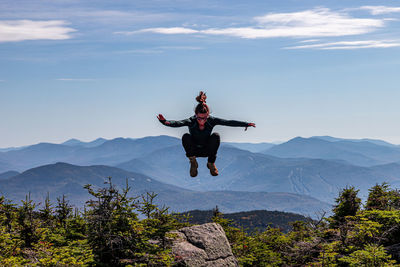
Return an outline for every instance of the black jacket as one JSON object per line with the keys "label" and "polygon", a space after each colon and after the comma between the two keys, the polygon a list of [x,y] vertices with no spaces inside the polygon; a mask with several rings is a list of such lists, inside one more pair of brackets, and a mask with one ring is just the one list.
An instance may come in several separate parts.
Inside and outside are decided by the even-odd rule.
{"label": "black jacket", "polygon": [[[250,124],[247,122],[232,120],[227,120],[210,116],[206,121],[204,130],[200,130],[199,125],[197,121],[196,116],[193,116],[187,119],[177,121],[171,120],[161,121],[164,125],[172,127],[177,127],[188,126],[189,132],[192,136],[195,143],[201,145],[205,145],[209,136],[211,135],[213,127],[217,125],[220,125],[236,127],[246,127]],[[165,122],[169,122],[169,124],[165,124]]]}

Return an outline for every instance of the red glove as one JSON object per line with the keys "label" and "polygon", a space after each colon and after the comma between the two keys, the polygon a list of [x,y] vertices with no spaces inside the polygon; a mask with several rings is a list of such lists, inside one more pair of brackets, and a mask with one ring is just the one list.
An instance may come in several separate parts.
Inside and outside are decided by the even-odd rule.
{"label": "red glove", "polygon": [[165,125],[169,125],[170,123],[166,121],[166,120],[162,114],[159,114],[157,117],[160,122]]}
{"label": "red glove", "polygon": [[249,126],[245,127],[245,131],[247,131],[247,128],[250,127],[256,127],[255,123],[248,123],[248,125]]}

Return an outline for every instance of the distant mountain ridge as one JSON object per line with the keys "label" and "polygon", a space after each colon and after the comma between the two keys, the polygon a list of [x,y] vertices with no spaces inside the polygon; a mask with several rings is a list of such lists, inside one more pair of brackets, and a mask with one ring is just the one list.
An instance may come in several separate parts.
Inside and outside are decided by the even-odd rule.
{"label": "distant mountain ridge", "polygon": [[323,210],[330,211],[331,205],[311,197],[288,193],[242,192],[225,191],[221,192],[197,192],[162,183],[142,174],[130,172],[113,167],[99,165],[95,166],[79,166],[63,163],[57,163],[31,169],[9,179],[0,181],[0,194],[16,202],[25,199],[25,195],[30,192],[32,200],[43,203],[48,191],[53,201],[62,194],[66,194],[68,199],[72,204],[82,207],[90,196],[83,187],[86,184],[92,184],[95,188],[104,187],[108,176],[112,176],[112,182],[120,188],[125,187],[127,180],[131,188],[131,193],[136,196],[148,192],[157,192],[156,203],[169,206],[172,211],[184,211],[196,209],[210,209],[218,205],[223,212],[233,212],[237,211],[261,209],[288,211],[313,216],[316,211]]}
{"label": "distant mountain ridge", "polygon": [[400,179],[400,173],[393,167],[388,168],[384,166],[380,168],[365,167],[352,165],[346,162],[319,159],[301,158],[286,159],[247,151],[228,146],[222,146],[219,151],[217,159],[217,165],[221,174],[216,178],[211,177],[206,166],[206,159],[199,158],[199,175],[193,179],[188,179],[189,164],[181,146],[175,146],[165,149],[160,149],[146,156],[116,165],[119,168],[142,173],[160,181],[193,190],[207,191],[211,190],[228,190],[239,191],[243,190],[255,192],[287,192],[308,195],[332,204],[340,189],[352,185],[360,189],[360,193],[362,197],[367,195],[368,189],[377,183],[386,182],[397,184]]}
{"label": "distant mountain ridge", "polygon": [[[315,137],[307,138],[297,137],[284,143],[263,151],[261,153],[284,158],[309,158],[335,160],[344,160],[352,164],[362,166],[370,166],[396,162],[400,161],[400,147],[393,145],[378,145],[377,140],[373,140],[374,142],[358,140],[356,141],[342,140],[330,137]],[[390,144],[385,142],[383,143]]]}
{"label": "distant mountain ridge", "polygon": [[[166,147],[181,144],[180,139],[168,136],[151,136],[142,138],[117,138],[110,140],[100,138],[86,143],[76,139],[71,139],[60,144],[44,143],[23,147],[5,148],[0,151],[0,172],[11,170],[23,171],[35,167],[60,161],[83,165],[98,164],[113,165],[127,161]],[[365,139],[358,140],[337,138],[328,136],[318,136],[309,138],[296,138],[280,144],[266,143],[244,143],[226,142],[221,145],[234,147],[256,153],[262,153],[285,158],[296,157],[319,158],[333,160],[344,160],[352,164],[363,166],[370,166],[395,162],[400,162],[400,147],[381,140]],[[302,139],[303,143],[299,144]]]}
{"label": "distant mountain ridge", "polygon": [[19,174],[19,172],[13,171],[6,171],[8,172],[0,173],[0,180],[3,180],[8,179]]}
{"label": "distant mountain ridge", "polygon": [[383,140],[366,138],[359,139],[355,139],[339,138],[328,136],[314,136],[310,138],[316,138],[332,142],[341,141],[361,142],[369,142],[378,145],[386,146],[390,147],[394,147],[399,148],[400,146],[398,145],[392,144]]}
{"label": "distant mountain ridge", "polygon": [[61,145],[73,146],[90,147],[95,147],[101,145],[107,141],[109,140],[102,138],[98,138],[98,139],[88,142],[83,142],[77,139],[70,139],[60,144],[63,144]]}
{"label": "distant mountain ridge", "polygon": [[[67,145],[59,144],[41,143],[18,150],[0,153],[0,173],[10,170],[23,171],[39,166],[61,162],[65,162],[77,165],[101,165],[114,166],[132,172],[144,175],[155,180],[191,190],[207,191],[212,190],[264,192],[286,192],[311,196],[327,202],[332,202],[340,189],[349,185],[353,185],[359,188],[362,196],[366,195],[368,189],[375,184],[385,181],[395,185],[400,184],[400,172],[396,162],[400,149],[386,145],[379,145],[366,141],[351,141],[330,137],[295,138],[285,143],[273,146],[264,153],[253,153],[245,149],[248,144],[243,144],[242,149],[237,148],[235,143],[222,143],[217,158],[217,165],[221,174],[217,177],[211,177],[207,168],[205,158],[199,158],[199,176],[193,179],[188,176],[189,163],[185,155],[180,139],[168,136],[153,136],[138,139],[124,138],[116,138],[111,140],[97,139],[101,144],[91,147],[82,147],[79,140],[68,140]],[[266,144],[250,144],[257,149]],[[327,141],[322,139],[332,139]]]}
{"label": "distant mountain ridge", "polygon": [[262,142],[264,143],[247,143],[229,142],[225,142],[222,144],[235,147],[240,149],[249,151],[254,153],[258,153],[269,149],[276,145],[277,144]]}
{"label": "distant mountain ridge", "polygon": [[119,138],[103,141],[106,139],[96,139],[95,141],[86,143],[83,145],[75,140],[66,141],[69,145],[46,143],[41,143],[16,150],[4,152],[0,153],[0,172],[11,170],[23,171],[38,166],[55,163],[60,161],[75,164],[87,165],[96,164],[112,165],[129,159],[147,154],[156,149],[178,144],[181,141],[176,138],[167,136],[158,136],[154,137],[146,137],[138,139],[123,138]]}

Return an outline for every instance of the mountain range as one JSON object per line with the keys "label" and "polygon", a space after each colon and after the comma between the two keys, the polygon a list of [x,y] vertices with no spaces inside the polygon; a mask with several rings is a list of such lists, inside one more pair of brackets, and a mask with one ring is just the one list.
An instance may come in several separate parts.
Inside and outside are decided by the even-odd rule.
{"label": "mountain range", "polygon": [[353,165],[366,166],[371,166],[395,162],[400,162],[400,147],[387,143],[383,141],[379,142],[375,140],[370,141],[362,140],[353,141],[349,140],[343,140],[325,137],[319,137],[305,138],[297,137],[285,143],[272,147],[261,152],[261,153],[284,158],[310,158],[336,160],[344,160]]}
{"label": "mountain range", "polygon": [[[22,172],[40,166],[62,162],[78,165],[107,165],[145,176],[152,180],[191,191],[241,191],[262,193],[269,192],[284,192],[305,195],[330,203],[337,197],[339,190],[347,186],[354,186],[359,189],[361,197],[365,198],[369,188],[377,183],[388,182],[392,185],[400,186],[400,147],[380,140],[366,139],[354,140],[337,138],[328,136],[305,138],[298,137],[281,144],[262,143],[258,144],[223,143],[218,153],[217,164],[221,174],[217,177],[211,177],[206,166],[206,158],[199,158],[199,176],[193,179],[188,176],[189,164],[182,147],[180,139],[168,136],[153,136],[138,139],[124,138],[108,140],[100,138],[90,142],[82,142],[73,138],[61,144],[41,143],[0,153],[0,174],[11,170]],[[10,173],[0,176],[3,181],[10,179]],[[27,174],[11,173],[16,177]],[[65,180],[66,187],[69,180]]]}
{"label": "mountain range", "polygon": [[198,192],[163,183],[142,174],[131,172],[116,168],[102,165],[88,166],[78,166],[65,163],[57,163],[31,169],[5,180],[0,180],[0,194],[15,202],[20,202],[29,193],[32,200],[43,203],[48,191],[53,204],[59,196],[65,194],[70,202],[81,208],[90,196],[83,187],[87,184],[91,184],[95,188],[107,186],[108,177],[112,177],[112,183],[120,189],[125,188],[127,181],[131,189],[131,196],[137,196],[151,192],[157,193],[156,203],[170,207],[171,211],[179,212],[194,209],[208,210],[218,205],[223,212],[234,212],[260,209],[279,210],[304,214],[315,217],[315,212],[323,210],[328,211],[332,209],[330,205],[311,197],[296,194],[280,192],[280,193],[219,191],[205,192]]}
{"label": "mountain range", "polygon": [[339,191],[347,186],[354,186],[360,189],[360,196],[365,198],[369,188],[377,183],[388,182],[396,185],[400,179],[399,164],[395,163],[371,167],[355,166],[343,161],[336,161],[319,159],[297,158],[285,159],[224,146],[220,148],[217,161],[217,165],[220,170],[220,175],[215,178],[209,175],[205,159],[200,159],[199,175],[193,179],[188,179],[188,172],[189,166],[186,158],[182,156],[183,152],[181,146],[174,146],[168,148],[155,151],[151,154],[117,165],[117,167],[131,171],[142,173],[160,181],[193,190],[205,191],[211,190],[225,190],[242,191],[245,187],[245,191],[260,192],[287,192],[308,195],[327,202],[332,203]]}
{"label": "mountain range", "polygon": [[178,144],[181,141],[179,139],[167,136],[159,136],[155,137],[147,137],[139,139],[121,138],[117,138],[110,140],[100,139],[82,144],[82,142],[70,140],[63,144],[40,143],[35,145],[24,147],[25,148],[0,153],[0,172],[11,170],[20,171],[24,171],[31,168],[58,162],[67,162],[72,164],[87,165],[99,164],[106,165],[112,165],[137,157],[145,155],[156,149]]}

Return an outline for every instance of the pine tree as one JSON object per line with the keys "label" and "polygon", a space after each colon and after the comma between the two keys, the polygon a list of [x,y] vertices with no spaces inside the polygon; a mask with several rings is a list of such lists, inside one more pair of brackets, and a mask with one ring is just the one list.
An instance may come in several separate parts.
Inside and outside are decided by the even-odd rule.
{"label": "pine tree", "polygon": [[358,210],[359,211],[360,210],[361,200],[357,195],[359,191],[360,190],[355,190],[355,188],[353,187],[349,187],[344,189],[339,193],[339,197],[335,200],[336,204],[334,207],[333,211],[334,215],[332,217],[332,224],[337,226],[344,223],[345,221],[346,216],[355,216]]}
{"label": "pine tree", "polygon": [[380,210],[387,210],[389,207],[389,185],[386,183],[382,183],[381,185],[377,184],[370,189],[369,190],[368,201],[367,199],[366,208],[367,210],[371,210],[375,209]]}
{"label": "pine tree", "polygon": [[67,220],[71,215],[73,207],[68,203],[70,202],[66,199],[65,195],[62,195],[62,198],[57,198],[57,205],[55,210],[56,214],[56,218],[59,224],[65,229],[67,229]]}
{"label": "pine tree", "polygon": [[54,217],[53,213],[54,211],[51,203],[49,194],[48,192],[45,200],[44,205],[42,209],[39,209],[39,215],[43,223],[43,225],[48,227],[53,226],[53,221]]}
{"label": "pine tree", "polygon": [[36,204],[32,201],[30,197],[30,192],[26,197],[25,201],[22,201],[22,206],[18,210],[18,223],[20,228],[19,230],[21,238],[24,242],[25,247],[31,248],[35,242],[39,241],[39,235],[37,231],[39,224],[38,220],[35,217],[35,212]]}
{"label": "pine tree", "polygon": [[85,186],[88,191],[95,199],[87,202],[88,210],[85,215],[88,227],[88,241],[92,248],[97,262],[107,265],[119,265],[122,260],[133,257],[135,252],[135,247],[140,246],[142,242],[136,242],[138,236],[135,227],[138,223],[138,219],[137,214],[133,212],[134,206],[131,199],[127,195],[130,188],[127,186],[121,193],[116,189],[109,176],[108,187],[99,189],[95,192],[90,184]]}

